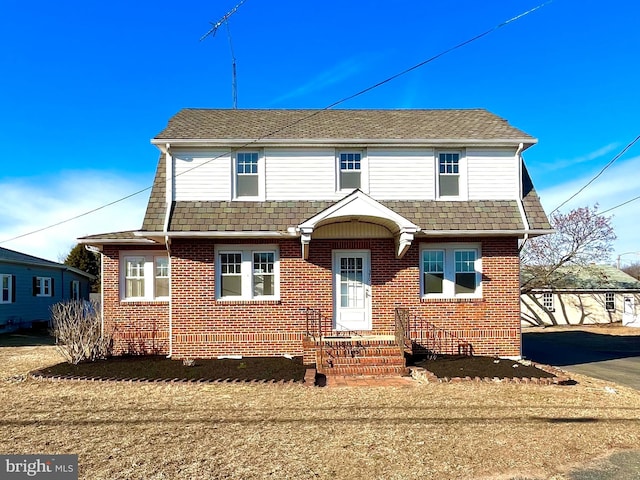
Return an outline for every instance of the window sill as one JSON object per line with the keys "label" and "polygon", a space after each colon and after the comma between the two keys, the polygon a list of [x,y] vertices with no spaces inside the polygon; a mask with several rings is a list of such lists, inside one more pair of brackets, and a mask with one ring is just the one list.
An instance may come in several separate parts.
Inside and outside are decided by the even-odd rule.
{"label": "window sill", "polygon": [[479,303],[484,302],[484,299],[481,297],[422,297],[420,300],[421,303]]}
{"label": "window sill", "polygon": [[276,305],[281,304],[281,299],[224,299],[218,298],[220,299],[216,299],[216,304],[225,305]]}
{"label": "window sill", "polygon": [[132,299],[121,299],[120,302],[122,304],[167,304],[169,303],[169,299],[152,299],[138,298],[134,298]]}

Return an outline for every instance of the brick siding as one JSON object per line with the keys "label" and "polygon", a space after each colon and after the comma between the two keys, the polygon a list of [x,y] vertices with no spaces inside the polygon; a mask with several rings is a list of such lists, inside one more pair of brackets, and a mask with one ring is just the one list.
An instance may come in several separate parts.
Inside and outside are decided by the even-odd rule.
{"label": "brick siding", "polygon": [[[374,334],[394,334],[394,309],[399,306],[409,308],[412,316],[413,339],[419,344],[424,333],[422,321],[427,321],[439,328],[450,331],[459,339],[472,345],[474,354],[510,356],[520,356],[520,325],[519,262],[516,238],[461,239],[447,238],[436,241],[482,242],[483,298],[463,301],[445,300],[421,300],[419,281],[419,246],[422,240],[416,239],[403,259],[395,259],[395,243],[390,239],[346,240],[312,240],[308,261],[301,259],[301,245],[298,239],[278,241],[252,241],[251,244],[278,244],[280,260],[280,301],[215,301],[214,240],[176,240],[171,244],[173,352],[175,358],[208,358],[220,355],[275,356],[284,354],[303,355],[303,341],[307,320],[301,309],[305,307],[321,310],[324,320],[330,323],[333,313],[332,284],[332,250],[337,249],[367,249],[371,251],[372,291],[372,322]],[[114,332],[119,352],[137,346],[168,353],[169,302],[122,302],[119,297],[118,248],[104,247],[104,269],[105,326]],[[246,241],[228,242],[224,245],[250,243]]]}

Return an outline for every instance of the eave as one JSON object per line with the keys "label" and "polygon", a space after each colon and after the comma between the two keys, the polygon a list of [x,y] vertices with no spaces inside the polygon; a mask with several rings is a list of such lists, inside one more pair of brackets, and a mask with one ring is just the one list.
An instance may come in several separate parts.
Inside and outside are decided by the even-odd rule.
{"label": "eave", "polygon": [[503,147],[518,147],[522,142],[524,150],[537,143],[537,139],[528,137],[521,138],[507,138],[485,139],[463,138],[402,139],[380,139],[326,138],[310,139],[299,138],[295,139],[253,138],[220,138],[204,139],[182,138],[154,138],[150,142],[166,154],[166,146],[200,148],[216,146],[246,147],[251,146],[265,147],[272,146],[286,146],[290,147],[301,146],[309,147],[326,146],[379,146],[400,147],[404,146],[417,147],[451,147],[480,146]]}

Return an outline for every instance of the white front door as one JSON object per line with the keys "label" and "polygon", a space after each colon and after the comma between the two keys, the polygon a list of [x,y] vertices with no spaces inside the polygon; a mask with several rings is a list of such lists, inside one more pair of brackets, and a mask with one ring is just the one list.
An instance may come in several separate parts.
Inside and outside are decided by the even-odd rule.
{"label": "white front door", "polygon": [[634,298],[627,295],[624,299],[623,311],[622,326],[626,326],[634,323],[635,319],[635,311]]}
{"label": "white front door", "polygon": [[334,250],[333,260],[334,292],[334,330],[371,330],[371,285],[370,254],[369,250]]}

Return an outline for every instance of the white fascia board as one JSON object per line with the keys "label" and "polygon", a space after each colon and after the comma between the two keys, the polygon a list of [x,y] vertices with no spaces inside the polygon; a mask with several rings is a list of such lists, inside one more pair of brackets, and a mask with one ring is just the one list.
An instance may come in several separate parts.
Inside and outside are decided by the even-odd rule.
{"label": "white fascia board", "polygon": [[527,230],[523,229],[515,230],[423,230],[420,231],[420,237],[424,236],[431,237],[456,236],[484,236],[482,237],[491,236],[522,236],[526,234],[530,236],[549,234],[554,233],[554,230]]}
{"label": "white fascia board", "polygon": [[297,233],[265,231],[250,231],[210,232],[204,231],[188,232],[166,232],[158,231],[154,232],[148,231],[139,231],[134,233],[135,236],[149,238],[149,237],[160,238],[168,237],[171,238],[261,238],[296,237],[300,235]]}
{"label": "white fascia board", "polygon": [[[116,244],[152,244],[157,242],[145,238],[125,239],[106,239],[95,238],[93,239],[77,239],[78,243],[82,244],[91,245]],[[133,234],[137,236],[137,234]]]}
{"label": "white fascia board", "polygon": [[339,146],[343,145],[356,146],[417,146],[432,147],[445,146],[449,147],[460,146],[479,146],[516,147],[522,142],[524,151],[539,141],[534,138],[500,139],[475,139],[469,138],[435,139],[365,139],[342,138],[312,139],[275,139],[271,138],[259,139],[244,139],[240,138],[226,139],[215,138],[217,139],[152,139],[151,143],[166,153],[166,144],[171,144],[172,147],[201,147],[224,146],[232,147],[273,146]]}

